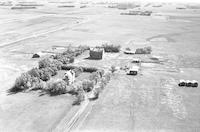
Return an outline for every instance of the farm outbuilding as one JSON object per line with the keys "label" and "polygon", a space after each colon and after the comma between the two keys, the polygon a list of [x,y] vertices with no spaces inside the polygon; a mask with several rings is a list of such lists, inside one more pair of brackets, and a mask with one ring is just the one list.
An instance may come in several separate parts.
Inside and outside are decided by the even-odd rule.
{"label": "farm outbuilding", "polygon": [[127,75],[137,75],[139,70],[139,67],[137,66],[133,66],[127,71]]}
{"label": "farm outbuilding", "polygon": [[90,59],[102,59],[103,58],[104,50],[103,48],[91,48],[90,51]]}

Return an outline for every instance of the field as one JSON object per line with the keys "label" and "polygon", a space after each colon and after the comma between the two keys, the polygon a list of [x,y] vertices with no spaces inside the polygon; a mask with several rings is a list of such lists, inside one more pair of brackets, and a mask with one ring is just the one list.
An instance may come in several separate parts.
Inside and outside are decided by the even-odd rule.
{"label": "field", "polygon": [[[38,91],[33,91],[25,93],[10,94],[6,91],[14,84],[16,77],[34,67],[36,67],[39,60],[50,55],[56,45],[61,47],[70,45],[75,46],[82,45],[95,46],[99,46],[107,42],[116,45],[121,45],[122,50],[128,47],[133,50],[146,46],[152,46],[152,53],[148,55],[126,55],[122,52],[116,53],[105,53],[102,60],[89,60],[87,52],[75,59],[74,64],[79,66],[93,66],[107,70],[114,65],[118,70],[112,75],[112,79],[105,88],[98,100],[91,102],[83,113],[73,125],[70,131],[91,131],[136,132],[140,131],[179,132],[195,132],[200,131],[200,88],[178,87],[178,83],[180,79],[200,81],[200,28],[199,24],[200,20],[200,9],[186,9],[180,10],[176,9],[177,5],[164,4],[162,7],[154,7],[148,6],[143,8],[154,12],[151,16],[120,15],[124,10],[119,10],[115,8],[107,8],[107,5],[99,4],[91,4],[84,8],[72,7],[57,8],[61,4],[55,3],[48,3],[47,5],[39,7],[35,9],[20,10],[11,10],[10,7],[0,7],[0,23],[1,27],[0,32],[0,81],[1,85],[0,92],[0,131],[13,132],[42,132],[54,130],[58,126],[65,128],[62,118],[70,119],[82,106],[71,106],[74,96],[66,94],[52,97],[47,95],[43,95]],[[119,68],[127,65],[131,65],[130,62],[133,58],[140,58],[142,62],[139,74],[136,76],[128,76]],[[38,59],[32,59],[33,53],[41,53],[42,57]],[[79,79],[83,79],[88,74],[82,74]],[[159,60],[160,63],[155,62],[152,58]]]}

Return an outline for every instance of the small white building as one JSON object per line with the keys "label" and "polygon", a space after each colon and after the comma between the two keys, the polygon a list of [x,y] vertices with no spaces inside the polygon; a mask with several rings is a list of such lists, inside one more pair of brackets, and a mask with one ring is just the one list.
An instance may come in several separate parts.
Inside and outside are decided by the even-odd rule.
{"label": "small white building", "polygon": [[141,63],[141,60],[137,58],[133,58],[132,63]]}
{"label": "small white building", "polygon": [[137,66],[132,66],[127,72],[128,75],[137,75],[139,71],[139,67]]}

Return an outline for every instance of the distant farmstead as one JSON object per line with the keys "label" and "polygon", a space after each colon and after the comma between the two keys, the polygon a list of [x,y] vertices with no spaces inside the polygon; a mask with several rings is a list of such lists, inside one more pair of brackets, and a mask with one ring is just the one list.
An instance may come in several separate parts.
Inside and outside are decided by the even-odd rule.
{"label": "distant farmstead", "polygon": [[121,15],[136,15],[147,16],[151,16],[152,12],[153,11],[147,11],[135,10],[131,10],[127,13],[121,13]]}

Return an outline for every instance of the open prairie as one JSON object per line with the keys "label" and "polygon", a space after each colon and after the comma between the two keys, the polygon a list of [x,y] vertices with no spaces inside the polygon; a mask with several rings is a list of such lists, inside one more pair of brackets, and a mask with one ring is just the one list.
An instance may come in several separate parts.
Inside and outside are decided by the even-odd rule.
{"label": "open prairie", "polygon": [[[66,46],[70,45],[75,46],[81,45],[98,46],[106,42],[121,46],[122,51],[117,53],[105,53],[103,60],[90,60],[86,59],[88,56],[87,52],[74,60],[74,64],[84,66],[94,66],[99,68],[108,69],[113,65],[119,68],[129,64],[133,58],[138,58],[142,60],[138,76],[128,76],[122,71],[118,70],[113,74],[110,82],[103,91],[98,100],[91,102],[79,118],[70,129],[70,131],[99,132],[130,132],[196,132],[200,131],[200,91],[199,87],[195,88],[187,87],[178,87],[179,79],[200,81],[200,9],[175,9],[179,6],[175,4],[164,4],[160,7],[146,6],[140,7],[153,12],[151,16],[127,15],[119,15],[123,12],[127,12],[127,10],[120,10],[116,8],[108,8],[106,4],[98,4],[90,3],[84,8],[80,8],[80,6],[59,8],[60,3],[49,3],[34,9],[10,9],[10,7],[0,7],[0,82],[0,131],[11,132],[42,132],[51,131],[59,125],[64,116],[69,119],[78,111],[81,106],[71,106],[74,96],[66,94],[52,97],[44,95],[37,91],[26,92],[14,94],[10,94],[6,91],[14,84],[16,77],[30,69],[37,66],[38,60],[50,55],[54,46]],[[152,46],[152,53],[147,55],[127,55],[121,52],[128,47],[134,50],[145,46]],[[41,58],[37,59],[32,58],[33,53],[42,53]],[[85,78],[88,75],[82,74],[79,79]],[[155,58],[159,63],[155,62]]]}

